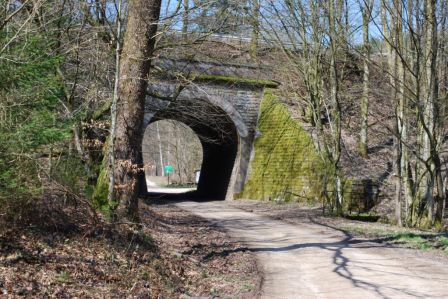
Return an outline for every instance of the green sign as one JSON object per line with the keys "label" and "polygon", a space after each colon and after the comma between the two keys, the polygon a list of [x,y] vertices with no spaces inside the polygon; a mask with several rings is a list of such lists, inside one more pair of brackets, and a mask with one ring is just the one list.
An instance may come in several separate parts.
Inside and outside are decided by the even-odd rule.
{"label": "green sign", "polygon": [[170,174],[173,173],[174,170],[173,167],[174,166],[168,165],[164,167],[164,170],[166,174]]}

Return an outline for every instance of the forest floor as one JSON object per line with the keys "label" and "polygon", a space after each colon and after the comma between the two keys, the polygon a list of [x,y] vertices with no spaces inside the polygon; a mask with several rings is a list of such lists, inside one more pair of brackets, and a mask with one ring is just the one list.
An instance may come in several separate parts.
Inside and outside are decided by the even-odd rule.
{"label": "forest floor", "polygon": [[[86,218],[87,211],[80,208],[65,208],[51,215],[45,223],[40,222],[20,229],[0,229],[0,298],[14,298],[18,297],[35,298],[174,298],[204,297],[209,298],[257,298],[261,282],[261,277],[253,254],[245,250],[241,244],[231,242],[223,229],[215,226],[204,220],[171,204],[142,205],[141,212],[142,227],[139,228],[124,224],[112,227],[100,219],[95,224]],[[214,255],[217,249],[235,253],[225,255]]]}
{"label": "forest floor", "polygon": [[[322,217],[319,210],[292,204],[281,205],[252,201],[216,202],[191,202],[186,201],[175,204],[179,207],[206,219],[215,225],[226,229],[233,243],[246,245],[245,250],[255,254],[263,275],[261,298],[402,298],[448,298],[446,287],[448,283],[448,257],[440,250],[427,251],[405,248],[398,244],[392,244],[383,238],[370,237],[352,234],[341,226],[358,227],[350,222],[327,217]],[[221,249],[215,255],[229,255],[244,249],[231,250]],[[369,227],[385,229],[385,225],[369,223],[363,228],[367,232]]]}

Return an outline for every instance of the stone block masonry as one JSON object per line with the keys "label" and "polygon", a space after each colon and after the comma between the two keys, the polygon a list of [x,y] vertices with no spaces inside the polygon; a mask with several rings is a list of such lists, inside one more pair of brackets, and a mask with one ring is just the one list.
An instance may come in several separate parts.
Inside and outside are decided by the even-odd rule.
{"label": "stone block masonry", "polygon": [[292,119],[288,108],[278,101],[272,90],[266,89],[261,104],[258,125],[259,135],[254,144],[252,158],[249,168],[248,178],[243,191],[237,197],[268,200],[289,200],[315,202],[322,199],[325,181],[329,171],[328,166],[317,153],[311,136],[301,127],[300,123]]}

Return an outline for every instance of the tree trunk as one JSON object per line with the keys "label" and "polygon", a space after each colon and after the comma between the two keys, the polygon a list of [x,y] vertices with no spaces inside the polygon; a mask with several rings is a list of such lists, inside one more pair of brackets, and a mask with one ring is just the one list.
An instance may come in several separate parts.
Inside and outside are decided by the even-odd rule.
{"label": "tree trunk", "polygon": [[[406,110],[404,110],[405,119],[403,121],[402,137],[404,146],[402,150],[403,151],[402,158],[402,174],[404,187],[405,215],[405,221],[407,226],[412,225],[412,217],[413,213],[412,206],[415,198],[414,181],[411,167],[410,152],[409,148],[410,140],[409,136],[410,122],[410,116],[411,114],[409,104],[416,103],[417,95],[418,91],[416,87],[416,84],[418,77],[415,72],[415,48],[414,41],[416,28],[414,28],[414,1],[409,1],[406,7],[407,10],[406,15],[408,16],[407,21],[407,31],[412,31],[403,43],[404,48],[404,52],[408,60],[409,72],[403,72],[403,76],[402,78],[403,84],[408,84],[410,92],[406,96],[404,105]],[[404,71],[406,69],[403,62],[401,66]],[[409,73],[409,77],[405,75]],[[415,89],[415,93],[411,91]]]}
{"label": "tree trunk", "polygon": [[424,181],[426,184],[425,197],[427,202],[428,212],[428,221],[431,226],[434,222],[435,203],[434,194],[436,165],[435,161],[438,159],[438,155],[436,147],[436,124],[437,120],[435,115],[437,96],[437,72],[436,68],[437,60],[437,28],[435,12],[436,8],[436,0],[429,0],[425,2],[426,28],[425,63],[426,81],[427,93],[425,109],[423,121],[424,121],[424,150],[423,157],[426,162],[428,170]]}
{"label": "tree trunk", "polygon": [[110,207],[113,207],[115,204],[115,175],[114,171],[115,167],[115,158],[114,154],[115,150],[115,142],[117,127],[117,109],[118,95],[120,80],[120,65],[121,43],[122,19],[122,0],[119,0],[117,11],[117,20],[116,43],[115,54],[116,64],[115,75],[114,90],[111,108],[111,123],[109,141],[108,147],[109,175],[108,202]]}
{"label": "tree trunk", "polygon": [[188,37],[189,21],[190,8],[189,5],[189,0],[183,0],[184,9],[182,17],[182,37],[184,42],[187,42]]}
{"label": "tree trunk", "polygon": [[161,137],[160,133],[159,122],[156,122],[156,127],[158,144],[159,152],[160,168],[160,172],[161,176],[165,176],[164,169],[164,165],[163,161],[164,161],[163,157],[163,153]]}
{"label": "tree trunk", "polygon": [[387,6],[387,4],[386,0],[381,0],[381,17],[382,29],[386,46],[387,50],[388,62],[388,75],[390,83],[393,87],[394,82],[393,81],[394,78],[392,74],[393,64],[393,43],[391,35],[391,31],[388,20],[388,15],[387,13],[389,9]]}
{"label": "tree trunk", "polygon": [[253,22],[252,27],[252,32],[250,48],[250,59],[255,60],[257,56],[258,52],[259,27],[259,23],[260,5],[259,0],[252,0],[252,4],[253,8],[252,13]]}
{"label": "tree trunk", "polygon": [[400,0],[389,1],[385,0],[381,0],[381,12],[382,28],[388,52],[388,71],[394,109],[394,160],[395,192],[395,217],[398,225],[402,226],[402,186],[403,188],[402,179],[402,151],[403,147],[402,138],[402,115],[401,111],[403,95],[403,85],[401,73],[401,63],[400,59],[402,54],[401,44],[402,30],[401,18],[402,14]]}
{"label": "tree trunk", "polygon": [[366,158],[368,155],[368,123],[369,101],[369,71],[370,55],[369,32],[369,25],[372,5],[368,2],[365,2],[363,9],[363,33],[364,53],[363,62],[364,66],[363,79],[363,91],[361,103],[361,125],[359,147],[359,152],[362,157]]}
{"label": "tree trunk", "polygon": [[145,97],[148,84],[147,80],[154,48],[155,38],[160,12],[161,0],[132,0],[128,2],[129,12],[121,63],[121,76],[119,92],[117,119],[117,133],[115,147],[115,154],[116,162],[115,173],[117,196],[119,203],[117,211],[117,217],[126,217],[132,220],[138,220],[138,207],[139,179],[142,173],[142,146]]}
{"label": "tree trunk", "polygon": [[339,99],[339,83],[337,66],[336,62],[336,58],[338,51],[338,39],[339,37],[336,25],[337,17],[334,3],[329,2],[329,18],[330,50],[330,68],[329,72],[330,76],[329,80],[330,88],[331,117],[330,124],[332,134],[333,144],[331,152],[331,159],[334,165],[335,173],[336,194],[335,198],[337,211],[338,216],[342,214],[343,197],[342,184],[339,165],[341,153],[341,111]]}
{"label": "tree trunk", "polygon": [[406,181],[406,165],[405,167],[407,157],[405,156],[406,148],[405,140],[406,140],[407,129],[405,125],[407,116],[406,111],[406,105],[405,88],[406,74],[403,60],[404,50],[403,21],[402,23],[403,8],[401,0],[394,0],[395,18],[395,51],[398,51],[395,55],[395,63],[396,71],[393,72],[396,74],[396,87],[395,85],[396,93],[396,116],[397,128],[396,133],[399,144],[397,151],[397,157],[400,158],[396,160],[398,170],[397,173],[400,181],[397,185],[397,209],[400,209],[397,213],[397,224],[402,227],[403,223],[402,198],[402,190],[407,185],[402,183]]}
{"label": "tree trunk", "polygon": [[[400,138],[396,137],[394,141],[394,157],[395,159],[394,164],[395,186],[395,215],[398,226],[402,226],[402,210],[401,206],[402,198],[402,173],[401,164],[402,158],[401,143]],[[399,125],[397,122],[395,125],[397,131]]]}

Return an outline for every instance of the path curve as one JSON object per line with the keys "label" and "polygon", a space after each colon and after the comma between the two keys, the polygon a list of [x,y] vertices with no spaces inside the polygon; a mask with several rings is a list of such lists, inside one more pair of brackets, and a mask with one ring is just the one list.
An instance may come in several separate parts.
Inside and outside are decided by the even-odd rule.
{"label": "path curve", "polygon": [[225,202],[183,202],[175,204],[179,207],[202,217],[227,230],[229,234],[235,241],[244,243],[257,257],[260,267],[264,274],[261,297],[266,299],[313,298],[448,298],[448,265],[435,259],[420,256],[413,250],[388,247],[382,244],[360,239],[354,239],[340,231],[305,220],[299,225],[293,225],[231,207]]}

